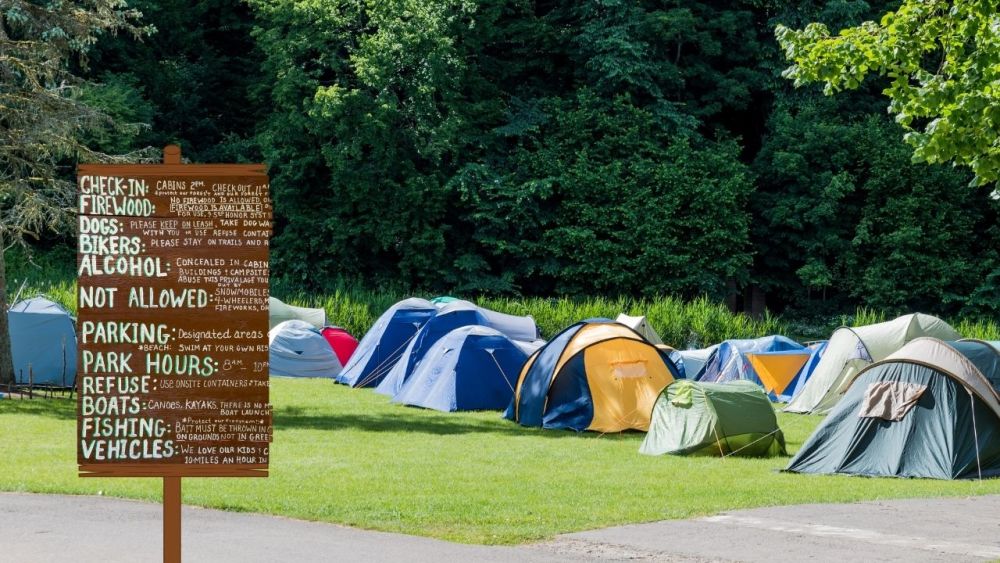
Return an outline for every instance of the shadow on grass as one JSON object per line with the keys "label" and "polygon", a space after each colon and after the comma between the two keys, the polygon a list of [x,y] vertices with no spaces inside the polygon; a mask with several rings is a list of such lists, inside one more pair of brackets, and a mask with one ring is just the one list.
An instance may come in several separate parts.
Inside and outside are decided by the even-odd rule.
{"label": "shadow on grass", "polygon": [[498,412],[495,420],[483,420],[460,414],[447,415],[415,408],[400,408],[399,413],[347,414],[317,414],[295,407],[285,407],[274,410],[274,429],[358,430],[367,432],[420,433],[439,435],[455,435],[477,433],[513,436],[529,436],[556,439],[626,439],[643,435],[637,432],[628,432],[620,434],[600,434],[592,432],[579,433],[566,430],[549,430],[525,427],[503,419]]}
{"label": "shadow on grass", "polygon": [[9,414],[42,416],[64,420],[73,420],[77,418],[75,401],[67,398],[36,398],[30,399],[6,399],[0,400],[0,414]]}

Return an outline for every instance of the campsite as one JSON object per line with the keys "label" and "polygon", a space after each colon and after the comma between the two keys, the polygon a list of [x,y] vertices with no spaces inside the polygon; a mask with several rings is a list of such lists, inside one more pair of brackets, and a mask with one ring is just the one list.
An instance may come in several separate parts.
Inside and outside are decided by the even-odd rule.
{"label": "campsite", "polygon": [[791,1],[619,0],[6,0],[0,12],[0,517],[8,528],[0,547],[1,561],[165,561],[496,561],[969,561],[1000,560],[1000,29],[996,0]]}

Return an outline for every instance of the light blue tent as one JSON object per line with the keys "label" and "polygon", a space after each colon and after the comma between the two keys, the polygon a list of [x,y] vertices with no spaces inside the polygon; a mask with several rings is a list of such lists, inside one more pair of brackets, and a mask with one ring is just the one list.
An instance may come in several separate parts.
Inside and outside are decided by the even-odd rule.
{"label": "light blue tent", "polygon": [[409,298],[397,303],[384,312],[361,340],[344,369],[337,378],[338,382],[355,387],[368,387],[378,385],[394,365],[422,326],[436,314],[437,310],[431,302],[421,298]]}
{"label": "light blue tent", "polygon": [[393,402],[443,411],[503,409],[510,403],[520,370],[528,356],[516,344],[500,332],[487,327],[471,325],[453,330],[433,344],[394,398]]}
{"label": "light blue tent", "polygon": [[[695,379],[700,382],[720,382],[746,380],[765,386],[746,355],[750,354],[766,354],[788,352],[794,352],[808,355],[807,347],[779,334],[755,339],[736,339],[723,341],[709,358],[695,378],[688,374],[688,379]],[[771,400],[789,399],[783,390],[794,388],[793,374],[789,373],[790,383],[778,391],[781,395],[771,393]]]}
{"label": "light blue tent", "polygon": [[299,320],[288,320],[280,323],[269,331],[269,370],[271,375],[290,377],[318,377],[333,378],[341,372],[342,366],[332,348],[316,327],[307,322]]}
{"label": "light blue tent", "polygon": [[31,384],[64,387],[74,387],[77,368],[77,341],[75,331],[75,322],[68,311],[60,305],[42,296],[16,302],[8,311],[8,316],[14,372],[17,382],[23,384]]}
{"label": "light blue tent", "polygon": [[678,350],[677,353],[680,361],[675,360],[682,377],[688,379],[696,379],[719,345],[717,344],[706,348],[689,350]]}
{"label": "light blue tent", "polygon": [[380,393],[392,397],[396,396],[417,365],[437,341],[456,328],[472,325],[488,326],[486,318],[475,305],[464,301],[454,301],[444,306],[423,326],[404,351],[399,359],[375,390]]}

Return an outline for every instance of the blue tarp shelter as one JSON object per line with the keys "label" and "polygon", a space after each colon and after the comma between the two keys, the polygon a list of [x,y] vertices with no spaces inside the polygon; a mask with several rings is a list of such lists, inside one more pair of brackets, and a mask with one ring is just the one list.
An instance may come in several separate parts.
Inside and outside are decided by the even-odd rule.
{"label": "blue tarp shelter", "polygon": [[377,392],[392,397],[396,396],[417,365],[437,341],[456,328],[472,325],[487,326],[487,320],[476,305],[459,300],[447,304],[438,310],[436,315],[429,319],[411,340],[399,359],[376,388]]}
{"label": "blue tarp shelter", "polygon": [[29,384],[29,368],[31,384],[71,387],[75,384],[77,365],[77,344],[74,320],[68,311],[60,305],[43,297],[36,297],[22,300],[13,305],[8,312],[12,356],[15,376],[18,383]]}
{"label": "blue tarp shelter", "polygon": [[443,411],[503,409],[510,403],[520,370],[528,355],[502,333],[487,327],[471,325],[453,330],[433,344],[394,398],[393,402]]}
{"label": "blue tarp shelter", "polygon": [[280,323],[269,331],[269,370],[271,375],[290,377],[318,377],[333,378],[341,372],[342,367],[334,351],[318,329],[309,323],[301,320],[288,320]]}
{"label": "blue tarp shelter", "polygon": [[362,339],[344,369],[337,378],[338,382],[355,387],[369,387],[378,385],[393,367],[419,330],[431,318],[435,316],[437,310],[432,302],[419,298],[409,298],[395,304],[383,313]]}

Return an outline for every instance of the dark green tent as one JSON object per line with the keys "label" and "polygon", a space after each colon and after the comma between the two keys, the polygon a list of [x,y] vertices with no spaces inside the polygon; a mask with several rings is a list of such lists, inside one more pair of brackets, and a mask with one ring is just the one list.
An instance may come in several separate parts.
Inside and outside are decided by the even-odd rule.
{"label": "dark green tent", "polygon": [[840,473],[871,476],[917,477],[946,479],[1000,476],[1000,401],[990,381],[1000,381],[1000,362],[995,348],[982,341],[945,342],[932,338],[917,338],[895,353],[860,372],[843,397],[791,461],[787,471],[804,473]]}
{"label": "dark green tent", "polygon": [[723,383],[702,383],[689,380],[678,380],[665,387],[654,404],[649,431],[640,449],[641,453],[650,455],[673,454],[683,455],[746,456],[771,456],[785,453],[784,437],[778,426],[776,416],[770,401],[762,388],[749,381],[738,381]]}

